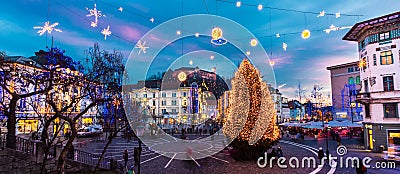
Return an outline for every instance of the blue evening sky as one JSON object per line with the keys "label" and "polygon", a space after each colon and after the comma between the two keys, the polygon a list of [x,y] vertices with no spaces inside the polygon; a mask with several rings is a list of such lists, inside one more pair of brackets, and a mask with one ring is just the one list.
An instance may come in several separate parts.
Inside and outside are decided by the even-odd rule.
{"label": "blue evening sky", "polygon": [[[295,97],[297,85],[301,81],[308,97],[313,84],[321,84],[328,95],[330,84],[330,76],[325,67],[357,60],[357,47],[356,43],[341,40],[349,29],[333,31],[328,34],[322,31],[332,24],[340,27],[351,26],[358,22],[398,11],[400,7],[400,2],[396,0],[306,0],[302,1],[288,0],[260,0],[242,1],[242,6],[238,8],[233,0],[188,0],[184,1],[180,0],[70,0],[50,0],[50,11],[47,0],[15,0],[11,1],[3,1],[0,7],[0,50],[4,50],[9,55],[33,56],[35,51],[46,48],[46,42],[50,47],[52,35],[54,39],[54,45],[66,50],[66,54],[77,60],[85,60],[84,50],[91,48],[95,42],[99,43],[101,49],[110,50],[116,49],[122,51],[125,58],[129,57],[132,50],[139,39],[153,28],[167,21],[184,15],[199,14],[208,14],[221,16],[232,20],[242,25],[255,36],[264,48],[270,59],[276,63],[273,67],[277,86],[286,84],[280,89],[284,96]],[[33,27],[42,25],[49,19],[51,24],[59,21],[58,29],[62,30],[61,34],[55,31],[51,34],[40,36]],[[97,8],[107,17],[100,17],[96,28],[90,27],[90,21],[94,21],[94,17],[85,17],[88,13],[87,8],[92,9],[96,2]],[[166,67],[177,67],[176,60],[180,58],[186,62],[188,58],[182,59],[181,50],[171,51],[159,52],[169,58],[166,63],[171,64],[175,61],[175,65],[164,65]],[[218,52],[217,57],[209,64],[218,64],[218,60],[225,60],[234,53],[228,50]],[[341,12],[341,17],[337,18],[331,15],[320,17],[315,14],[301,12],[318,12],[323,11],[330,14]],[[112,35],[105,40],[100,31],[109,25]],[[210,33],[213,27],[218,26],[211,17],[209,22],[199,22],[199,25],[208,25]],[[194,27],[178,25],[174,27],[178,30],[196,32]],[[308,28],[311,32],[311,37],[305,40],[301,38],[300,32]],[[207,54],[193,54],[193,66],[202,61],[196,61],[197,57]],[[217,67],[217,72],[225,72],[219,70],[224,63],[220,62],[219,66],[209,65],[203,67]],[[153,36],[153,40],[158,40],[162,43],[162,36]],[[268,65],[268,60],[264,60],[265,65],[257,65],[260,69]],[[189,45],[197,42],[192,40],[183,41]],[[256,4],[263,4],[264,8],[259,11]],[[229,36],[229,27],[221,29]],[[288,46],[285,52],[282,47],[284,41]],[[356,14],[364,16],[345,16],[345,14]],[[151,48],[152,40],[148,40],[146,44]],[[286,11],[277,9],[295,10],[300,12]],[[234,33],[239,39],[242,33]],[[183,63],[179,66],[189,66],[189,63]],[[203,51],[208,53],[206,48],[211,46],[204,46]],[[241,48],[244,50],[251,49],[248,43],[248,48]],[[122,12],[118,10],[119,6],[123,8]],[[281,34],[279,38],[275,37],[277,33]],[[219,48],[211,48],[212,52]],[[250,42],[251,38],[243,39]],[[149,21],[153,16],[154,22]],[[137,54],[137,49],[132,55]],[[157,59],[162,60],[162,55]],[[272,74],[262,74],[267,76]]]}

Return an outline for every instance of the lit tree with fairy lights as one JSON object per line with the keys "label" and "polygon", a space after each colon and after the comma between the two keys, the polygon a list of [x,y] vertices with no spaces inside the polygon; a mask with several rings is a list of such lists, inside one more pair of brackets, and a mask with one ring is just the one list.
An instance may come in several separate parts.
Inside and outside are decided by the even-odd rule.
{"label": "lit tree with fairy lights", "polygon": [[236,153],[232,154],[235,159],[240,160],[252,160],[257,158],[259,154],[264,152],[272,146],[276,144],[279,138],[279,133],[278,128],[276,125],[276,113],[272,99],[266,83],[262,81],[259,71],[245,58],[240,65],[238,70],[232,80],[232,90],[230,91],[228,115],[226,118],[223,130],[225,135],[234,140],[231,144],[236,151]]}

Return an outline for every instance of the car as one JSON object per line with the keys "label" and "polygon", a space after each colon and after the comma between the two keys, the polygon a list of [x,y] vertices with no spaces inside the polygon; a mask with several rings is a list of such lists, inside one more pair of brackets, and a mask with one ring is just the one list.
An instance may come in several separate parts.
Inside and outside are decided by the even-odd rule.
{"label": "car", "polygon": [[93,132],[92,128],[88,127],[84,127],[84,128],[79,129],[77,133],[77,137],[79,138],[80,137],[90,137],[90,136],[94,135],[94,130]]}

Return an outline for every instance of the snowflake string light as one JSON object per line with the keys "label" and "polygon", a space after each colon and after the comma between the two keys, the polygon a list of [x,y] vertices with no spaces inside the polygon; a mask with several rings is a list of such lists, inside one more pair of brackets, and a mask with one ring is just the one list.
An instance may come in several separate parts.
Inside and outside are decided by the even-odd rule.
{"label": "snowflake string light", "polygon": [[153,23],[155,19],[152,17],[151,19],[150,17],[150,22],[152,22]]}
{"label": "snowflake string light", "polygon": [[325,12],[326,11],[322,10],[317,17],[321,17],[325,16]]}
{"label": "snowflake string light", "polygon": [[335,13],[335,17],[337,18],[341,17],[341,13],[340,12],[336,12],[338,13]]}
{"label": "snowflake string light", "polygon": [[92,21],[91,24],[92,27],[97,27],[98,22],[98,18],[100,17],[104,17],[106,16],[102,14],[101,11],[97,10],[96,4],[94,4],[94,8],[92,9],[86,8],[87,11],[89,11],[89,14],[85,15],[88,17],[93,16],[95,17],[95,21]]}
{"label": "snowflake string light", "polygon": [[110,36],[112,32],[110,31],[110,27],[108,24],[108,27],[103,29],[101,32],[104,36],[105,41],[108,35],[108,38]]}
{"label": "snowflake string light", "polygon": [[138,56],[141,52],[146,53],[146,49],[150,48],[147,46],[145,46],[146,42],[145,40],[142,44],[140,40],[139,40],[135,47],[135,48],[139,48]]}
{"label": "snowflake string light", "polygon": [[41,36],[46,32],[50,34],[51,34],[51,33],[53,30],[59,32],[63,32],[59,29],[53,27],[55,27],[60,24],[57,22],[53,24],[51,24],[51,26],[49,21],[46,21],[44,25],[45,26],[35,26],[34,29],[38,29],[40,30],[36,33],[39,33],[40,37]]}
{"label": "snowflake string light", "polygon": [[338,27],[336,27],[336,26],[332,24],[328,29],[326,29],[322,30],[327,34],[328,34],[332,31],[339,31],[339,30],[352,28],[352,26]]}
{"label": "snowflake string light", "polygon": [[282,47],[285,52],[287,49],[287,44],[284,42],[283,41]]}
{"label": "snowflake string light", "polygon": [[118,10],[121,12],[123,12],[123,7],[119,7]]}
{"label": "snowflake string light", "polygon": [[278,32],[276,35],[276,38],[280,38],[280,34]]}

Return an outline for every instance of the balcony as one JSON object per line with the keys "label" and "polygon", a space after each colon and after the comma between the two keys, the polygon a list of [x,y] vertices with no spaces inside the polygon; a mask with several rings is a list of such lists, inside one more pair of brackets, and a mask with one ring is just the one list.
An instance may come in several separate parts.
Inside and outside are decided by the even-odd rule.
{"label": "balcony", "polygon": [[370,102],[371,98],[370,97],[370,93],[368,92],[366,93],[358,93],[356,96],[356,101],[362,104],[366,104]]}

